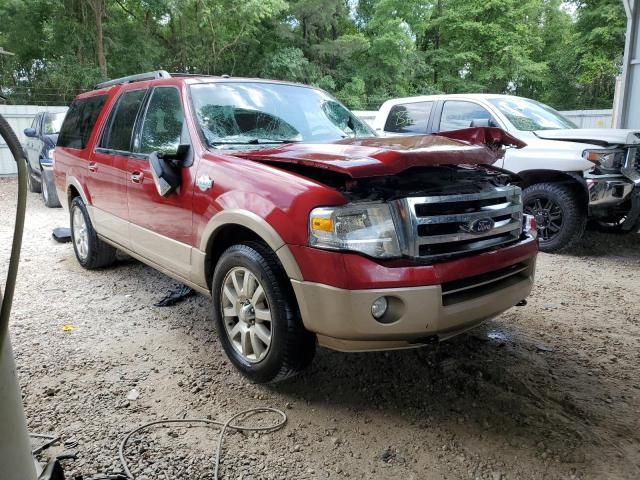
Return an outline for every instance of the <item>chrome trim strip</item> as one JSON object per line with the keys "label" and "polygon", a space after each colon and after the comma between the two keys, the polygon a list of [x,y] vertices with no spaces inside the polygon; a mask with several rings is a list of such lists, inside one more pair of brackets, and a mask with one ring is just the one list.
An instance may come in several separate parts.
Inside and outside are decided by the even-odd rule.
{"label": "chrome trim strip", "polygon": [[521,222],[516,222],[510,221],[505,225],[494,228],[486,233],[478,234],[463,232],[449,234],[417,237],[416,241],[417,241],[419,245],[426,245],[469,240],[473,240],[475,239],[480,240],[485,237],[503,234],[512,231],[516,230],[520,231],[522,228]]}
{"label": "chrome trim strip", "polygon": [[443,290],[442,295],[443,297],[447,295],[464,291],[476,288],[481,286],[486,285],[497,282],[504,279],[518,274],[529,269],[529,265],[523,265],[521,268],[511,271],[500,276],[495,277],[491,279],[471,285],[457,289],[451,290],[444,292]]}
{"label": "chrome trim strip", "polygon": [[486,211],[484,206],[480,212],[446,215],[423,217],[417,217],[415,222],[419,225],[444,224],[447,223],[452,223],[469,222],[478,218],[497,217],[516,213],[522,211],[522,207],[519,203],[499,210],[488,209]]}

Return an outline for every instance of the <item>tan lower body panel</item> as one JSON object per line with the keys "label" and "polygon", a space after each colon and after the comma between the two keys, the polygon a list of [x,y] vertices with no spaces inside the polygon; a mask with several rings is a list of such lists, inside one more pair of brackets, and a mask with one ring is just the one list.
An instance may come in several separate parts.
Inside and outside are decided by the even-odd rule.
{"label": "tan lower body panel", "polygon": [[[340,351],[362,351],[410,348],[454,336],[500,314],[528,296],[532,288],[535,262],[531,260],[526,274],[512,279],[494,291],[483,290],[476,296],[470,295],[460,302],[443,305],[442,292],[440,285],[405,288],[362,290],[347,290],[316,283],[292,280],[305,328],[316,333],[320,344]],[[385,323],[378,322],[371,314],[371,304],[382,295],[389,299],[388,313],[382,319]]]}

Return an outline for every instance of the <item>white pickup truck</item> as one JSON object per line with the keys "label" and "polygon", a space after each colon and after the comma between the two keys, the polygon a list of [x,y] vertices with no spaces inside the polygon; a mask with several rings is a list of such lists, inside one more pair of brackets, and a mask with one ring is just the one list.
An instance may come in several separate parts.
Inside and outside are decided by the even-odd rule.
{"label": "white pickup truck", "polygon": [[377,133],[383,135],[407,135],[428,134],[472,127],[499,127],[528,144],[525,148],[508,150],[503,158],[495,165],[519,174],[524,184],[524,211],[535,216],[538,224],[541,251],[553,252],[565,248],[581,237],[588,219],[600,227],[611,231],[634,232],[638,230],[640,214],[640,131],[613,129],[579,129],[570,121],[548,106],[532,100],[508,95],[478,94],[454,94],[412,97],[389,100],[382,105],[373,124]]}

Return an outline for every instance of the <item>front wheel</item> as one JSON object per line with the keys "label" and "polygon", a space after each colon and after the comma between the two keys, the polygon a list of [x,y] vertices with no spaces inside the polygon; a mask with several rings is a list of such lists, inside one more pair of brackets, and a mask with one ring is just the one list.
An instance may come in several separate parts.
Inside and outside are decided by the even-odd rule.
{"label": "front wheel", "polygon": [[31,168],[29,164],[29,162],[27,162],[27,181],[28,191],[34,193],[41,193],[41,183],[37,181],[33,178],[33,173]]}
{"label": "front wheel", "polygon": [[303,327],[290,283],[274,252],[260,242],[248,242],[229,247],[222,255],[214,271],[212,285],[214,316],[222,345],[229,359],[241,373],[256,383],[275,383],[294,376],[310,364],[315,353],[315,336]]}
{"label": "front wheel", "polygon": [[71,236],[75,254],[77,259],[81,266],[87,269],[94,269],[108,266],[114,263],[116,258],[116,249],[100,239],[92,225],[88,212],[84,203],[80,197],[74,197],[70,205],[71,227]]}
{"label": "front wheel", "polygon": [[578,195],[568,186],[560,183],[538,183],[524,189],[523,195],[524,213],[532,215],[536,218],[538,229],[538,235],[540,250],[544,252],[556,252],[568,248],[581,238],[586,225],[587,216]]}

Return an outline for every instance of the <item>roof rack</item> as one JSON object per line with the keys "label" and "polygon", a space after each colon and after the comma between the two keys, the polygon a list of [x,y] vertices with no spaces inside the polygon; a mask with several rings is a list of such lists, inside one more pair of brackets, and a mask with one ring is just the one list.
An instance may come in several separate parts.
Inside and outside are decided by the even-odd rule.
{"label": "roof rack", "polygon": [[158,79],[167,78],[171,78],[171,75],[167,71],[163,70],[158,70],[156,71],[148,72],[129,76],[111,80],[107,81],[97,84],[95,88],[99,89],[115,85],[130,83],[141,81]]}

